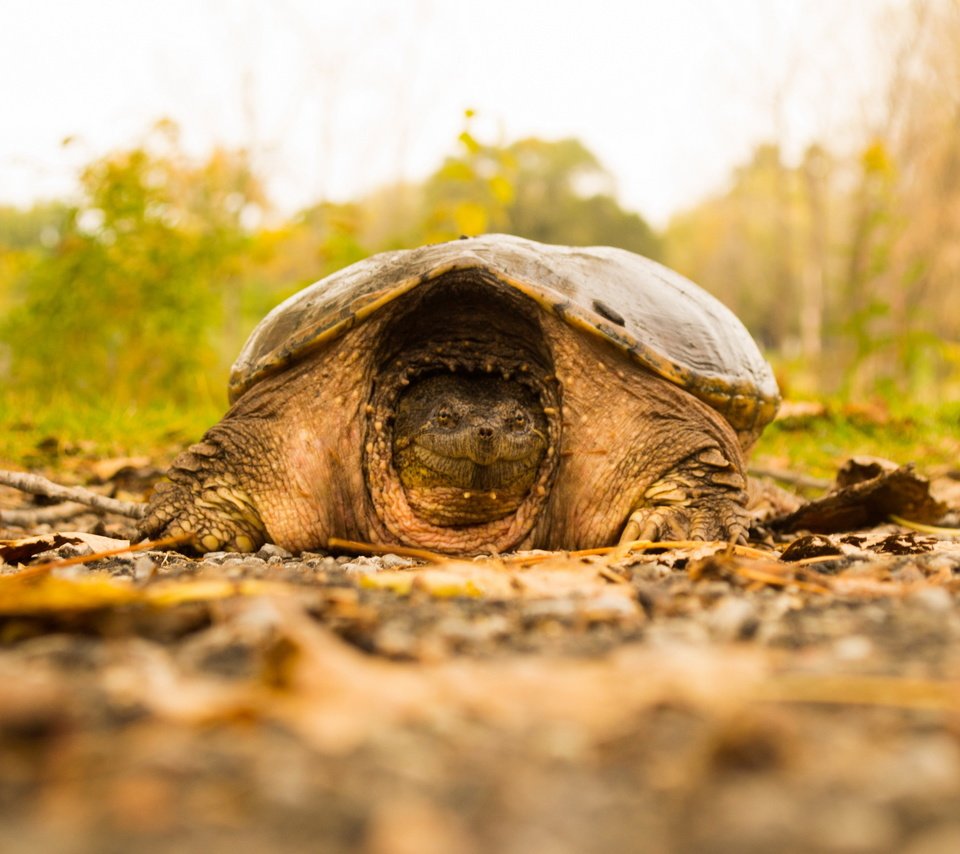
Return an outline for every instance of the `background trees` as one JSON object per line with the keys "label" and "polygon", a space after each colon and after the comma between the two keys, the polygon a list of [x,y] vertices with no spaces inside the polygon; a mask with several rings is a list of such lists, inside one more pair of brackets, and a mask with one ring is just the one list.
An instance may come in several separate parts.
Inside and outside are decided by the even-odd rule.
{"label": "background trees", "polygon": [[373,252],[499,230],[553,243],[616,245],[663,260],[718,295],[742,318],[773,359],[787,393],[936,402],[958,396],[960,385],[960,26],[960,6],[951,1],[904,5],[897,14],[880,96],[851,146],[815,141],[797,156],[774,138],[756,147],[730,175],[727,184],[676,216],[659,232],[617,202],[614,180],[591,150],[577,139],[492,141],[476,137],[470,112],[449,156],[424,180],[385,186],[347,203],[322,200],[289,217],[273,210],[247,152],[219,150],[199,159],[186,155],[174,125],[161,121],[138,146],[96,160],[83,169],[79,197],[21,209],[0,208],[0,398],[32,393],[92,405],[147,406],[161,399],[193,406],[201,397],[222,407],[225,372],[247,333],[266,310],[302,286]]}
{"label": "background trees", "polygon": [[705,200],[670,223],[665,234],[667,261],[714,291],[737,311],[778,360],[789,389],[812,393],[838,393],[850,399],[876,394],[892,400],[940,401],[957,396],[960,337],[960,107],[960,7],[955,3],[915,3],[903,8],[894,22],[887,73],[875,113],[852,152],[832,151],[824,144],[812,144],[798,161],[788,163],[776,143],[757,147],[751,159],[735,172],[726,191]]}

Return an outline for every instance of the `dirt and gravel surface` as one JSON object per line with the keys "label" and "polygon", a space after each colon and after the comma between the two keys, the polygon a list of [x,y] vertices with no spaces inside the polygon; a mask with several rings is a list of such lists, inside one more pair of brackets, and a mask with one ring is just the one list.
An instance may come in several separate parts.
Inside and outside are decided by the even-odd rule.
{"label": "dirt and gravel surface", "polygon": [[[596,555],[536,554],[424,564],[401,555],[290,555],[270,545],[255,555],[215,554],[194,560],[169,552],[143,551],[39,570],[24,579],[23,569],[116,545],[85,535],[30,544],[7,530],[0,567],[0,852],[328,851],[405,852],[897,852],[948,854],[960,851],[960,545],[954,539],[887,524],[858,531],[769,535],[752,550],[711,546]],[[71,520],[70,529],[117,536],[123,523],[89,516]],[[959,508],[954,481],[941,493],[949,507]],[[23,500],[4,491],[0,507]]]}

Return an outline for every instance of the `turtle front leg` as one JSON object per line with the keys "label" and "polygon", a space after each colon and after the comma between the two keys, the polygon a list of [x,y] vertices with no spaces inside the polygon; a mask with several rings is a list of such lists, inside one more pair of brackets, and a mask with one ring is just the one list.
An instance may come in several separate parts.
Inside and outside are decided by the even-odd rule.
{"label": "turtle front leg", "polygon": [[629,517],[620,537],[620,544],[636,540],[658,541],[679,540],[717,540],[745,542],[749,522],[745,507],[747,499],[745,478],[739,458],[730,459],[719,447],[711,447],[695,452],[650,485]]}
{"label": "turtle front leg", "polygon": [[200,443],[192,446],[176,458],[168,474],[169,480],[158,484],[139,525],[140,532],[144,537],[157,538],[183,536],[187,538],[185,545],[199,553],[222,550],[249,552],[256,550],[268,540],[266,528],[253,498],[230,463],[232,442],[226,442],[211,431]]}

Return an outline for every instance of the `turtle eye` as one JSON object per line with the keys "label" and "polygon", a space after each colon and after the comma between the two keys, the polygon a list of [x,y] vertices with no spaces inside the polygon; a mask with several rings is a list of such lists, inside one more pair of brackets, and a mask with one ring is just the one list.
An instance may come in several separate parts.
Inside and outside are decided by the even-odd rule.
{"label": "turtle eye", "polygon": [[451,427],[454,423],[454,417],[450,410],[445,407],[440,408],[435,415],[435,423],[441,427]]}
{"label": "turtle eye", "polygon": [[527,426],[527,419],[525,414],[521,412],[516,412],[511,421],[511,426],[516,430],[521,430]]}

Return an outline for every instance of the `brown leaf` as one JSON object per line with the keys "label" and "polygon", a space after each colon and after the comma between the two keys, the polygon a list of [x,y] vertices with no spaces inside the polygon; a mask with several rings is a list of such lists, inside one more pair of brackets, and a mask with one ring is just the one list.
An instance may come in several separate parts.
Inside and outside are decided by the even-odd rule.
{"label": "brown leaf", "polygon": [[14,565],[28,560],[37,555],[63,545],[80,543],[80,539],[73,535],[49,534],[48,535],[29,537],[12,540],[0,540],[0,562],[4,562]]}
{"label": "brown leaf", "polygon": [[899,555],[916,554],[930,552],[933,547],[933,541],[929,539],[918,539],[914,532],[900,532],[889,535],[871,548],[878,553]]}
{"label": "brown leaf", "polygon": [[806,560],[810,558],[832,555],[840,556],[844,553],[838,546],[822,535],[806,535],[798,538],[790,543],[783,552],[780,559],[787,562]]}
{"label": "brown leaf", "polygon": [[873,479],[881,475],[894,472],[899,468],[898,464],[884,458],[865,455],[861,455],[849,459],[838,470],[836,480],[836,487],[842,488]]}
{"label": "brown leaf", "polygon": [[903,466],[845,486],[822,498],[809,502],[796,511],[767,522],[772,529],[788,532],[803,530],[818,533],[837,533],[869,527],[886,522],[892,514],[917,522],[934,522],[944,515],[946,507],[931,496],[929,480],[913,472],[912,466]]}

